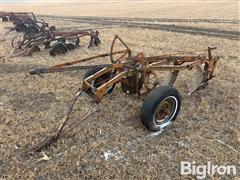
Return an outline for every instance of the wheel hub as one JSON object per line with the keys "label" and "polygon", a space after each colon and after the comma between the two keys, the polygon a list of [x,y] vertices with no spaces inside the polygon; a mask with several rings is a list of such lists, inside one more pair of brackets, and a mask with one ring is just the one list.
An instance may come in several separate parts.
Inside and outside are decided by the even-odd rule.
{"label": "wheel hub", "polygon": [[155,117],[155,123],[158,125],[162,124],[163,122],[168,121],[173,114],[175,107],[176,104],[175,103],[174,99],[170,98],[172,97],[168,97],[162,101],[157,108],[155,112],[154,119]]}

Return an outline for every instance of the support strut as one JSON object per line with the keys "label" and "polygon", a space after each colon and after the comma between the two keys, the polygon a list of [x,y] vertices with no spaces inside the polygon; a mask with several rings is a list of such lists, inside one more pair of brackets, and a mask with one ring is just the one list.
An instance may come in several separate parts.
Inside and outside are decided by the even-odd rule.
{"label": "support strut", "polygon": [[66,114],[60,122],[60,123],[56,132],[53,136],[46,140],[36,145],[32,150],[38,152],[48,147],[66,134],[73,130],[74,128],[84,122],[88,117],[92,115],[99,110],[99,108],[96,103],[92,102],[92,100],[91,99],[87,99],[91,104],[91,108],[88,109],[88,111],[82,114],[80,119],[74,121],[68,125],[67,124],[68,120],[69,122],[69,117],[71,113],[75,103],[80,95],[83,95],[83,97],[88,98],[81,93],[84,93],[80,88],[75,94],[68,109]]}

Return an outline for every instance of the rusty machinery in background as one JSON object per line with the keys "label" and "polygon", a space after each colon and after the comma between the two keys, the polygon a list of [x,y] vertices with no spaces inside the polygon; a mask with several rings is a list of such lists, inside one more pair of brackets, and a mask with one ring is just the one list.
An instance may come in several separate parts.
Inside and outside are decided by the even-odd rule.
{"label": "rusty machinery in background", "polygon": [[6,12],[0,11],[0,18],[2,22],[7,22],[11,21],[10,15],[11,17],[11,12]]}
{"label": "rusty machinery in background", "polygon": [[50,50],[49,52],[51,56],[54,56],[59,54],[63,54],[78,47],[80,43],[80,39],[84,37],[89,37],[90,39],[87,47],[98,46],[101,42],[98,36],[99,36],[99,32],[98,31],[88,30],[84,30],[72,32],[59,32],[47,30],[46,30],[42,32],[42,33],[30,36],[26,34],[24,35],[18,35],[13,38],[11,42],[13,49],[12,54],[11,52],[10,57],[16,56],[19,55],[25,55],[30,56],[34,52],[39,51],[42,49],[49,48]]}
{"label": "rusty machinery in background", "polygon": [[18,32],[23,32],[29,35],[33,34],[37,34],[45,30],[46,29],[53,31],[56,29],[55,26],[51,26],[49,27],[48,23],[47,23],[42,19],[37,19],[34,13],[30,12],[0,12],[0,18],[1,18],[3,22],[11,21],[13,23],[14,27],[8,32],[15,30]]}
{"label": "rusty machinery in background", "polygon": [[[192,80],[189,84],[189,88],[190,94],[197,90],[203,88],[207,85],[209,80],[213,78],[213,73],[219,57],[212,56],[212,50],[217,48],[212,48],[208,47],[208,49],[197,51],[175,53],[153,56],[146,56],[142,53],[134,54],[126,44],[116,35],[112,43],[110,53],[106,53],[75,61],[61,64],[48,68],[39,68],[28,71],[32,75],[38,75],[46,73],[50,73],[68,71],[88,69],[83,79],[82,85],[76,93],[68,109],[67,113],[61,121],[57,130],[50,138],[36,146],[34,150],[39,151],[53,143],[84,121],[90,116],[99,110],[98,103],[100,103],[104,96],[111,93],[118,82],[124,92],[130,94],[136,94],[144,100],[140,112],[140,118],[143,124],[151,131],[159,131],[161,130],[173,122],[176,118],[180,109],[181,103],[180,94],[173,86],[179,72],[185,70],[190,70],[195,69]],[[75,121],[69,122],[69,117],[75,103],[79,96],[83,97],[81,102],[86,101],[86,106],[83,106],[82,113],[80,119]],[[111,63],[92,65],[75,65],[77,64],[104,57],[110,57]],[[116,40],[120,46],[123,45],[124,49],[116,50]],[[208,54],[192,55],[186,55],[194,53],[197,54],[204,51]],[[159,73],[164,73],[164,80],[161,80]]]}

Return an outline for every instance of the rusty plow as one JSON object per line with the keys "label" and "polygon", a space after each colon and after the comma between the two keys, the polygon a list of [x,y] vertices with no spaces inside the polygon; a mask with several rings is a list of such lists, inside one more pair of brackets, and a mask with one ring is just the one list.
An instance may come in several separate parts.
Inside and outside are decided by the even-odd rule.
{"label": "rusty plow", "polygon": [[[217,49],[214,47],[201,50],[185,52],[177,52],[152,56],[147,56],[143,53],[135,54],[120,37],[115,36],[111,44],[110,52],[78,60],[56,65],[48,68],[39,68],[28,71],[32,75],[38,75],[48,73],[70,71],[87,70],[83,78],[81,88],[75,95],[65,117],[62,120],[56,133],[48,140],[38,146],[35,150],[40,150],[45,147],[56,141],[74,128],[99,109],[97,105],[106,95],[110,95],[116,85],[119,84],[123,92],[129,94],[137,94],[143,101],[140,113],[140,118],[144,126],[151,131],[160,131],[168,126],[176,119],[181,106],[181,97],[179,92],[174,88],[174,84],[180,72],[195,70],[191,81],[188,86],[190,94],[206,86],[213,77],[214,70],[219,59],[217,56],[212,56],[212,50]],[[74,104],[80,95],[82,96],[92,104],[90,110],[80,116],[81,121],[73,121],[72,125],[66,125],[69,120],[69,116],[72,110]],[[81,65],[81,63],[103,58],[109,58],[110,62],[105,64],[85,65]],[[121,50],[116,44],[117,42],[121,47]],[[193,53],[197,55],[188,55]]]}

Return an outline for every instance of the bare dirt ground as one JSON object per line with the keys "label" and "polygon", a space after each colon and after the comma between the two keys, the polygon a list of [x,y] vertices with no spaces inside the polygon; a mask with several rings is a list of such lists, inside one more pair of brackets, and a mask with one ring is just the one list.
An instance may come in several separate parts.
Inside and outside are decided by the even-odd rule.
{"label": "bare dirt ground", "polygon": [[[105,12],[94,12],[91,5],[86,5],[89,9],[88,17],[83,17],[82,12],[70,11],[75,5],[69,7],[68,12],[56,14],[39,7],[38,14],[44,15],[44,19],[61,30],[66,29],[74,30],[95,27],[99,29],[102,43],[100,47],[86,49],[83,43],[82,47],[63,56],[51,57],[46,50],[34,54],[30,57],[17,57],[3,61],[1,57],[0,76],[1,80],[0,93],[1,100],[0,123],[0,177],[4,179],[62,179],[66,178],[75,179],[164,179],[195,179],[197,176],[180,176],[180,161],[194,161],[198,164],[203,165],[210,161],[214,164],[227,164],[240,166],[240,141],[239,94],[240,84],[239,19],[234,6],[223,2],[225,7],[220,4],[206,2],[201,10],[210,10],[203,16],[200,10],[187,14],[181,10],[177,11],[178,17],[174,15],[164,15],[168,10],[162,11],[162,15],[154,7],[151,12],[150,5],[136,5],[130,13],[111,10],[112,16],[105,17]],[[168,52],[206,48],[211,45],[219,48],[212,53],[221,57],[215,73],[216,77],[210,82],[206,89],[197,92],[191,96],[187,96],[187,88],[186,81],[191,72],[181,73],[175,85],[182,95],[182,108],[178,117],[174,123],[160,134],[150,132],[140,123],[139,112],[142,102],[134,96],[125,95],[118,86],[111,95],[107,96],[100,105],[101,111],[61,140],[44,152],[50,159],[46,161],[39,159],[43,156],[40,152],[30,156],[25,152],[31,147],[49,135],[55,129],[74,93],[81,84],[84,71],[50,74],[44,76],[44,78],[31,76],[27,73],[30,68],[42,66],[46,67],[63,62],[75,60],[109,51],[112,38],[116,33],[130,46],[134,52],[143,52],[147,55],[154,55]],[[0,56],[5,57],[11,50],[10,41],[17,33],[13,32],[5,36],[1,36],[1,47]],[[78,111],[83,104],[77,103],[72,118],[76,120],[79,116]],[[140,17],[139,10],[145,6],[149,15],[147,18]],[[1,23],[1,33],[6,32],[12,23]],[[108,63],[110,59],[104,59],[101,61],[92,63]],[[218,7],[219,11],[226,8],[225,13],[213,12]],[[21,6],[21,10],[31,10],[30,7]],[[224,176],[223,179],[233,179],[238,177]],[[208,179],[218,179],[219,175],[215,175]],[[171,9],[171,5],[165,4],[165,9]],[[38,6],[32,6],[32,12]],[[104,3],[97,8],[104,8]],[[118,5],[112,4],[113,9]],[[60,6],[56,6],[56,13]],[[194,7],[191,1],[189,6]],[[180,3],[181,7],[187,7]],[[112,9],[108,5],[106,9]]]}
{"label": "bare dirt ground", "polygon": [[57,20],[63,20],[68,22],[85,23],[93,24],[103,26],[114,26],[123,27],[134,27],[150,29],[154,29],[163,31],[183,33],[187,34],[200,35],[208,36],[213,37],[219,37],[236,40],[240,40],[240,34],[239,29],[235,31],[233,30],[228,30],[213,28],[205,27],[205,28],[193,26],[185,25],[178,25],[179,22],[184,23],[188,22],[193,23],[197,23],[201,22],[211,24],[217,24],[215,23],[224,24],[229,24],[237,28],[239,26],[240,22],[239,20],[231,20],[215,19],[211,20],[205,19],[163,19],[141,18],[125,18],[91,17],[77,17],[51,16],[39,16],[41,17],[45,17]]}

